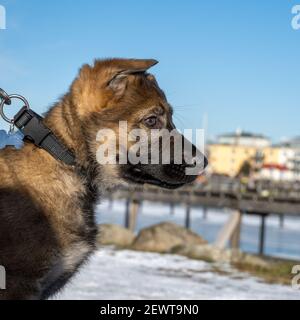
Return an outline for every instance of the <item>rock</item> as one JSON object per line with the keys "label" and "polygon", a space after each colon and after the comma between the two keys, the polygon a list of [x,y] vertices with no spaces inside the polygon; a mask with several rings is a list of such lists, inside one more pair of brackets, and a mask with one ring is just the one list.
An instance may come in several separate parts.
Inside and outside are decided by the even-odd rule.
{"label": "rock", "polygon": [[242,255],[240,251],[236,250],[222,250],[212,245],[206,244],[202,245],[183,245],[172,248],[172,253],[174,253],[185,256],[192,259],[196,259],[203,260],[209,262],[231,262],[236,260]]}
{"label": "rock", "polygon": [[132,249],[142,251],[150,251],[154,252],[165,253],[170,252],[173,247],[181,245],[196,244],[206,244],[207,242],[202,238],[195,233],[185,228],[170,222],[164,222],[141,230],[131,247]]}
{"label": "rock", "polygon": [[266,269],[271,269],[272,267],[272,263],[269,261],[268,261],[265,259],[258,256],[245,253],[244,253],[242,257],[242,258],[237,261],[234,261],[237,263],[252,266],[258,268]]}
{"label": "rock", "polygon": [[135,238],[135,236],[132,232],[125,228],[119,225],[109,224],[103,224],[99,225],[99,230],[97,238],[97,241],[98,245],[114,245],[120,247],[129,247],[133,242]]}
{"label": "rock", "polygon": [[184,244],[172,248],[171,253],[182,255],[192,259],[196,259],[203,260],[209,262],[213,262],[232,263],[238,265],[246,265],[258,268],[269,269],[273,266],[271,263],[265,259],[251,254],[244,253],[239,250],[235,249],[220,249],[214,246],[209,244],[199,245],[190,245]]}

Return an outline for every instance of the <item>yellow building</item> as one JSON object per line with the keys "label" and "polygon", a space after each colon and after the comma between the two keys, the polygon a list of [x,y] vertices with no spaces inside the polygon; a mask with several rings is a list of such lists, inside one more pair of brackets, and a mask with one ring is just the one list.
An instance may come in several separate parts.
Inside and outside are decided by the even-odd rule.
{"label": "yellow building", "polygon": [[276,147],[266,147],[268,148],[264,148],[263,152],[264,158],[264,163],[271,164],[276,164],[280,163],[280,159],[282,152],[282,148]]}
{"label": "yellow building", "polygon": [[267,148],[266,147],[263,151],[264,155],[264,164],[274,164],[284,166],[291,170],[299,171],[298,165],[299,149],[294,149],[293,147],[285,145],[279,145]]}
{"label": "yellow building", "polygon": [[295,168],[295,160],[300,153],[298,149],[288,145],[280,144],[272,147],[269,140],[263,136],[240,132],[224,135],[220,136],[215,143],[208,145],[208,150],[210,169],[211,173],[226,175],[232,177],[234,177],[238,175],[244,163],[248,162],[252,168],[260,169],[264,167],[274,167],[279,166],[284,167],[288,170],[298,170],[300,173],[300,164],[299,168]]}
{"label": "yellow building", "polygon": [[277,156],[271,152],[270,141],[264,136],[241,132],[236,132],[236,133],[219,136],[216,142],[208,145],[208,149],[210,169],[212,173],[226,175],[232,177],[238,175],[244,163],[247,162],[252,163],[258,161],[262,161],[263,150],[266,148],[270,148],[270,152],[268,154],[268,158]]}
{"label": "yellow building", "polygon": [[209,154],[209,163],[212,174],[213,173],[225,175],[232,177],[236,176],[239,172],[243,164],[247,161],[249,161],[254,158],[258,150],[254,147],[235,145],[212,144],[208,146]]}

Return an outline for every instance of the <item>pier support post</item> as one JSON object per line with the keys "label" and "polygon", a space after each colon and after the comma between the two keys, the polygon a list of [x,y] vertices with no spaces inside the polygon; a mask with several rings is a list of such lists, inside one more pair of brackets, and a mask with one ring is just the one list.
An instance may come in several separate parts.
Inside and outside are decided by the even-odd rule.
{"label": "pier support post", "polygon": [[241,211],[237,210],[232,213],[220,232],[215,242],[215,246],[220,249],[225,249],[228,242],[229,241],[231,246],[236,249],[240,248],[239,247],[240,238],[241,224],[242,216]]}
{"label": "pier support post", "polygon": [[126,200],[125,209],[125,219],[124,224],[125,228],[129,229],[127,228],[129,228],[130,215],[129,211],[130,207],[130,204],[131,200],[129,199]]}
{"label": "pier support post", "polygon": [[139,206],[139,202],[135,200],[132,201],[128,200],[127,199],[126,208],[125,223],[125,227],[133,232],[134,232],[136,227],[136,223]]}
{"label": "pier support post", "polygon": [[188,229],[190,229],[191,223],[190,210],[190,206],[188,203],[186,206],[186,210],[185,223],[185,227]]}
{"label": "pier support post", "polygon": [[280,228],[284,228],[284,216],[282,213],[279,217]]}
{"label": "pier support post", "polygon": [[259,242],[259,254],[262,255],[264,254],[265,240],[265,223],[266,215],[261,215],[261,223],[260,227]]}
{"label": "pier support post", "polygon": [[239,210],[237,217],[237,219],[236,224],[231,236],[230,241],[230,245],[232,249],[239,249],[240,247],[240,237],[241,231],[242,215],[240,211]]}
{"label": "pier support post", "polygon": [[175,206],[173,202],[171,202],[170,205],[170,215],[174,215]]}
{"label": "pier support post", "polygon": [[207,218],[207,207],[203,207],[203,220],[206,220]]}
{"label": "pier support post", "polygon": [[108,202],[108,209],[111,210],[112,210],[113,206],[113,198],[111,197],[109,197]]}
{"label": "pier support post", "polygon": [[143,209],[143,201],[142,200],[138,202],[138,213],[141,214]]}

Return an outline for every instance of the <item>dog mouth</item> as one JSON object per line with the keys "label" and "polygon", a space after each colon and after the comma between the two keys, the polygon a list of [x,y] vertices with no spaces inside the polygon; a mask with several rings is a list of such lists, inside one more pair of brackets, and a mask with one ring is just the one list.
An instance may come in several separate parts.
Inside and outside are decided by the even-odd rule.
{"label": "dog mouth", "polygon": [[176,189],[185,185],[187,183],[185,182],[179,182],[174,181],[174,182],[167,181],[162,178],[155,177],[155,176],[148,172],[146,172],[139,167],[137,166],[132,166],[128,168],[123,172],[123,177],[124,179],[133,183],[140,184],[149,184],[157,186],[168,189]]}

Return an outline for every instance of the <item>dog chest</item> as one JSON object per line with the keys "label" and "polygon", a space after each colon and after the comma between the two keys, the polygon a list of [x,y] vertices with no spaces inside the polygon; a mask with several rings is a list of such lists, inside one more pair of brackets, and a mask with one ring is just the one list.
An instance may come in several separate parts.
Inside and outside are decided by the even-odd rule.
{"label": "dog chest", "polygon": [[76,243],[65,250],[62,257],[62,263],[64,272],[73,272],[77,269],[79,265],[81,265],[90,254],[93,250],[93,249],[88,243],[81,241],[83,242],[80,242]]}
{"label": "dog chest", "polygon": [[47,274],[41,282],[41,292],[39,298],[43,299],[47,299],[62,289],[69,280],[76,272],[81,265],[87,260],[88,256],[92,253],[93,249],[88,243],[82,242],[77,242],[64,251],[60,256],[53,261],[52,266]]}

